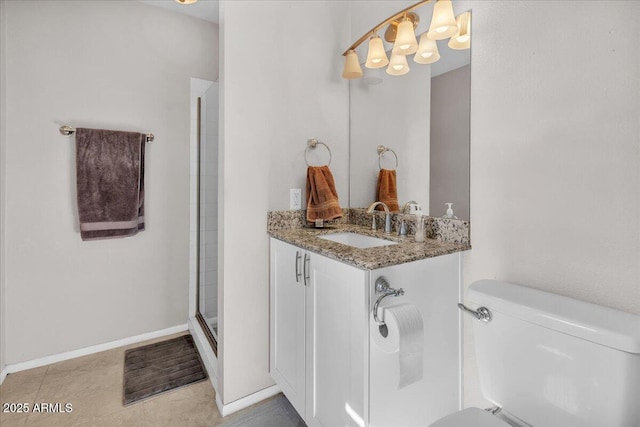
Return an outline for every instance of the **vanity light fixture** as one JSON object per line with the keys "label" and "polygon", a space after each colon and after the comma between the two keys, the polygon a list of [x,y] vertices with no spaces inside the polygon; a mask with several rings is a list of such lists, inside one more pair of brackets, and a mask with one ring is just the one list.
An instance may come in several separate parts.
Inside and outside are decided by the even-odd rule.
{"label": "vanity light fixture", "polygon": [[409,55],[415,53],[419,49],[414,30],[414,24],[405,16],[398,26],[397,30],[397,34],[392,52],[392,54],[399,55]]}
{"label": "vanity light fixture", "polygon": [[[367,59],[364,66],[371,69],[381,68],[388,64],[386,72],[391,75],[397,76],[405,74],[410,70],[405,55],[416,53],[413,60],[419,64],[430,64],[439,60],[440,56],[435,40],[441,40],[451,37],[448,45],[453,49],[468,49],[470,45],[471,14],[467,11],[456,18],[450,0],[420,0],[415,4],[406,8],[391,16],[374,27],[349,47],[343,54],[345,61],[342,77],[346,79],[356,79],[364,76],[356,50],[364,41],[369,40]],[[411,11],[431,1],[435,1],[433,14],[429,31],[424,33],[420,37],[420,44],[416,39],[415,30],[419,22],[419,16]],[[390,60],[388,59],[382,39],[376,33],[387,25],[384,40],[390,43],[394,43]]]}
{"label": "vanity light fixture", "polygon": [[351,50],[347,52],[342,77],[346,79],[355,79],[359,78],[363,76],[363,72],[360,66],[358,58],[355,50]]}
{"label": "vanity light fixture", "polygon": [[452,36],[447,45],[452,49],[459,50],[468,49],[470,48],[471,34],[471,16],[470,12],[464,12],[456,17],[456,21],[458,26],[458,30],[454,36]]}
{"label": "vanity light fixture", "polygon": [[389,62],[382,40],[379,36],[375,35],[369,40],[368,52],[367,59],[365,65],[367,68],[374,69],[381,68],[387,65]]}
{"label": "vanity light fixture", "polygon": [[199,0],[175,0],[176,2],[184,5],[188,5],[196,3]]}
{"label": "vanity light fixture", "polygon": [[455,35],[458,29],[452,5],[451,0],[437,0],[436,5],[435,3],[431,24],[428,33],[428,37],[433,40],[442,40]]}
{"label": "vanity light fixture", "polygon": [[419,64],[430,64],[436,62],[440,59],[440,55],[438,49],[436,41],[428,38],[427,33],[423,33],[420,37],[420,41],[418,49],[414,57],[414,61]]}
{"label": "vanity light fixture", "polygon": [[404,75],[404,74],[408,73],[410,69],[408,65],[407,60],[405,55],[397,54],[392,53],[390,61],[388,66],[386,70],[387,74],[394,76]]}

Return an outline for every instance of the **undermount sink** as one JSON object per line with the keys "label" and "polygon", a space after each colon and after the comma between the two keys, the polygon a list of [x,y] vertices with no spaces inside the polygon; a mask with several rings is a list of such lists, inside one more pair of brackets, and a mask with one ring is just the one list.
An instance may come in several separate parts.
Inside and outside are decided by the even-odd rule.
{"label": "undermount sink", "polygon": [[317,236],[322,239],[331,241],[358,248],[368,248],[398,244],[396,242],[351,232],[343,232],[341,233],[337,233]]}

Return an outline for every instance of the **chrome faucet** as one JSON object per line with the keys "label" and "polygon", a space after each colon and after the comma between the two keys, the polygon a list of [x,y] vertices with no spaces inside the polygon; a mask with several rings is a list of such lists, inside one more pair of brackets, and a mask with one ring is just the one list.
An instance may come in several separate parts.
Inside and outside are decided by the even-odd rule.
{"label": "chrome faucet", "polygon": [[[390,212],[388,207],[384,202],[377,201],[370,205],[366,212],[370,214],[374,212],[375,207],[378,205],[382,205],[385,211],[385,233],[391,233],[391,221]],[[376,230],[376,218],[374,213],[372,224],[372,230]]]}

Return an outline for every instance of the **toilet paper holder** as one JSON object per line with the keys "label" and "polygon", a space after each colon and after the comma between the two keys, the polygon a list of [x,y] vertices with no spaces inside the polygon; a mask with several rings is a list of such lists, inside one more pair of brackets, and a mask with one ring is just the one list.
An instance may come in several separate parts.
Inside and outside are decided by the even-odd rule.
{"label": "toilet paper holder", "polygon": [[388,334],[388,330],[386,325],[384,321],[378,318],[378,309],[379,305],[383,299],[389,296],[393,296],[396,297],[404,295],[405,291],[401,288],[397,289],[391,288],[389,284],[383,276],[377,278],[375,284],[375,293],[379,296],[374,305],[373,310],[373,317],[375,322],[379,327],[380,332],[383,337],[386,337]]}

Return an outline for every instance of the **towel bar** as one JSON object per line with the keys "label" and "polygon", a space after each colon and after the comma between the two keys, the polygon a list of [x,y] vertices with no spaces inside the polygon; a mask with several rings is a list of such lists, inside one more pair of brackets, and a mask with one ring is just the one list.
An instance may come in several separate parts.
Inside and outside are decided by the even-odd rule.
{"label": "towel bar", "polygon": [[[67,136],[73,134],[77,130],[73,127],[68,125],[64,125],[59,128],[60,133],[63,135]],[[151,133],[146,133],[146,141],[147,143],[151,143],[154,139],[154,135]]]}

